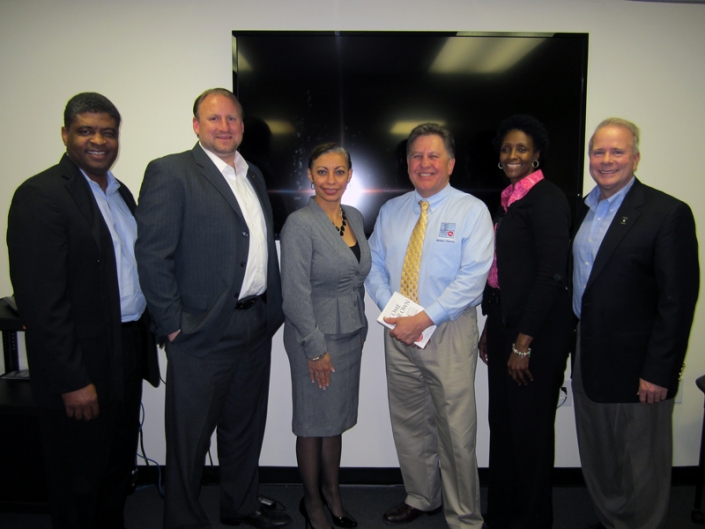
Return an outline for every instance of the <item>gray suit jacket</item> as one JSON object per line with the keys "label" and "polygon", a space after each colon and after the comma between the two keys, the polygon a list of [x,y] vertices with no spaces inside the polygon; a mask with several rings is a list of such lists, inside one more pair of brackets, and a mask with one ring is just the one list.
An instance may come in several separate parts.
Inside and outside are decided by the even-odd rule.
{"label": "gray suit jacket", "polygon": [[367,322],[364,312],[364,282],[370,270],[371,260],[369,246],[365,237],[363,217],[359,211],[350,206],[343,206],[350,226],[359,241],[361,257],[359,263],[353,253],[340,236],[323,210],[312,198],[307,206],[293,213],[288,217],[281,234],[283,305],[287,326],[294,328],[297,343],[302,346],[308,359],[318,356],[327,351],[325,336],[351,333],[363,327],[366,336]]}
{"label": "gray suit jacket", "polygon": [[[141,189],[137,211],[138,237],[135,247],[141,285],[156,325],[156,335],[163,338],[181,328],[181,333],[175,340],[184,351],[197,356],[204,355],[218,343],[227,327],[240,293],[249,251],[249,230],[236,199],[225,179],[200,146],[196,144],[192,150],[155,160],[148,165]],[[283,321],[281,306],[281,285],[273,234],[273,216],[262,173],[251,164],[247,176],[259,198],[267,226],[268,258],[267,277],[267,324],[270,335],[274,334]]]}

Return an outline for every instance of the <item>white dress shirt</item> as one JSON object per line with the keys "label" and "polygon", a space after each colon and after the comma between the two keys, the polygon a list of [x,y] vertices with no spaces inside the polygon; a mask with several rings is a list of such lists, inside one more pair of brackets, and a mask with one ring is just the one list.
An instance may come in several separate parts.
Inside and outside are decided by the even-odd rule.
{"label": "white dress shirt", "polygon": [[249,249],[245,274],[240,292],[239,299],[242,299],[263,294],[266,290],[267,282],[267,268],[268,256],[266,223],[259,199],[247,176],[249,166],[243,157],[236,151],[234,161],[235,168],[229,165],[213,153],[206,149],[199,143],[201,147],[222,174],[232,191],[239,205],[249,230]]}

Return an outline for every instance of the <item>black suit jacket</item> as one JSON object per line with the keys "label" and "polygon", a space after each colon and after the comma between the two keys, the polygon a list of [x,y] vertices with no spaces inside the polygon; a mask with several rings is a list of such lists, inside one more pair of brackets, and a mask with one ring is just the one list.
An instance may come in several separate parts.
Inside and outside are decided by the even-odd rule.
{"label": "black suit jacket", "polygon": [[[162,338],[181,328],[173,344],[189,354],[200,356],[207,354],[218,342],[227,328],[238,299],[243,282],[249,249],[249,229],[236,199],[226,180],[198,143],[192,150],[151,161],[146,170],[136,214],[138,225],[138,239],[135,247],[141,284],[157,329],[157,335]],[[268,252],[267,275],[267,323],[269,334],[273,335],[283,322],[281,283],[276,249],[273,234],[273,216],[262,173],[250,163],[247,176],[259,199],[266,223]]]}
{"label": "black suit jacket", "polygon": [[[687,204],[636,180],[624,199],[600,246],[582,299],[581,316],[581,372],[586,395],[595,402],[638,402],[639,378],[668,389],[669,399],[676,394],[699,290],[698,248],[693,215]],[[589,208],[583,203],[579,210],[576,225],[576,234]]]}
{"label": "black suit jacket", "polygon": [[[523,333],[536,338],[547,333],[554,338],[557,331],[565,335],[565,329],[570,327],[570,321],[566,319],[566,311],[570,315],[567,271],[570,242],[571,214],[565,194],[551,182],[544,179],[533,186],[526,196],[512,204],[505,213],[500,205],[496,218],[496,251],[498,267],[498,276],[502,301],[503,327],[515,335]],[[483,311],[487,313],[486,303],[491,302],[491,296],[483,296]]]}
{"label": "black suit jacket", "polygon": [[[96,387],[100,404],[123,399],[124,381],[121,342],[121,319],[120,298],[113,241],[88,183],[76,165],[65,154],[58,164],[24,182],[16,191],[9,210],[7,239],[11,277],[19,313],[26,327],[26,341],[32,391],[37,404],[47,407],[64,408],[61,394],[83,388],[92,382]],[[156,348],[153,336],[143,363],[146,379],[156,387],[160,381]],[[135,202],[127,187],[122,184],[119,192],[132,212],[135,208]]]}

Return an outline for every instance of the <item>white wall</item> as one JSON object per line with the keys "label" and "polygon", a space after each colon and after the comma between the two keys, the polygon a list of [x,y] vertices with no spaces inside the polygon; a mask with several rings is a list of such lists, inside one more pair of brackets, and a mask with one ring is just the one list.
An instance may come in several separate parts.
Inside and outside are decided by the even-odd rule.
{"label": "white wall", "polygon": [[[586,32],[590,34],[587,124],[588,134],[602,118],[615,114],[637,122],[643,132],[640,179],[691,203],[697,222],[705,219],[703,168],[705,67],[705,6],[630,2],[623,0],[393,0],[124,0],[120,2],[93,0],[5,0],[0,3],[0,117],[0,158],[3,166],[0,195],[0,232],[6,233],[6,214],[13,191],[24,179],[57,162],[64,149],[59,136],[64,103],[77,92],[91,90],[106,94],[122,112],[121,154],[113,171],[137,193],[146,163],[156,157],[190,148],[196,142],[190,126],[192,101],[205,87],[231,86],[231,29],[311,30],[522,31]],[[343,466],[397,466],[387,412],[381,330],[374,324],[364,352],[359,424],[345,435]],[[705,371],[705,359],[699,349],[705,341],[705,315],[697,311],[684,380],[683,403],[675,406],[675,466],[697,465],[703,398],[693,381]],[[269,419],[261,464],[294,466],[294,437],[291,433],[288,365],[279,334],[275,339]],[[163,389],[145,389],[147,416],[145,432],[148,455],[163,463]],[[557,466],[579,467],[572,408],[561,408],[557,420]],[[486,381],[484,364],[478,366],[478,453],[480,465],[487,466]],[[5,244],[0,244],[0,296],[11,293]],[[368,302],[368,317],[375,318],[378,310]],[[586,190],[592,187],[586,170]]]}

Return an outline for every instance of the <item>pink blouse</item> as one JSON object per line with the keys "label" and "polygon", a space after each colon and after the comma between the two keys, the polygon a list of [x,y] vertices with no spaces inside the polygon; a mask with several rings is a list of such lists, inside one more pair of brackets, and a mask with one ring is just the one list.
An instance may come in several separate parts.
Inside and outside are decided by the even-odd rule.
{"label": "pink blouse", "polygon": [[[540,169],[523,178],[514,185],[510,185],[501,192],[501,205],[506,213],[510,205],[516,201],[521,199],[540,181],[545,177]],[[492,264],[489,272],[488,281],[489,286],[498,289],[500,288],[498,278],[497,259],[497,255],[495,250]],[[494,224],[495,235],[496,235],[497,223]]]}

